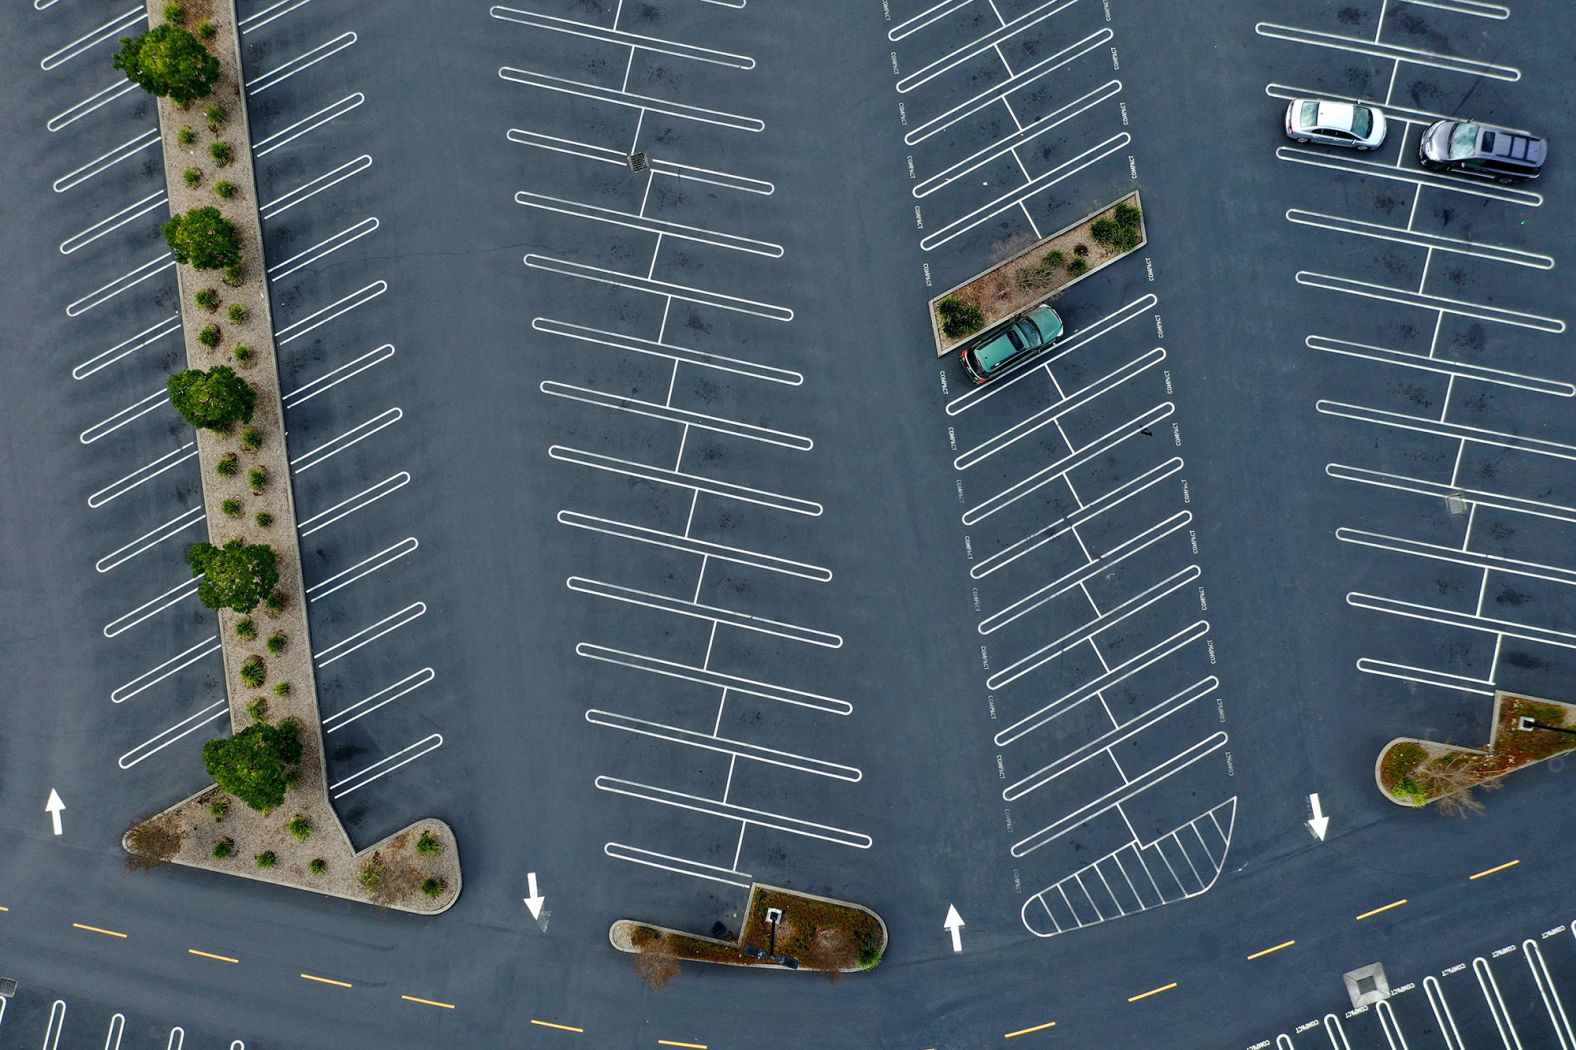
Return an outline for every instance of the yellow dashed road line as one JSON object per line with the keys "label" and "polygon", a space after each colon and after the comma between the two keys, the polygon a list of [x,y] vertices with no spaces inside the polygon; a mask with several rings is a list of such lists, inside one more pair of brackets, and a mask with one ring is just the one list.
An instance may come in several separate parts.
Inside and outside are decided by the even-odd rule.
{"label": "yellow dashed road line", "polygon": [[1356,916],[1354,921],[1361,921],[1371,917],[1401,906],[1408,903],[1408,899],[1404,898],[1391,903]]}
{"label": "yellow dashed road line", "polygon": [[1009,1039],[1049,1029],[1055,1027],[1056,1022],[1052,1021],[1035,1026],[1011,1032],[1005,1033],[1003,1038]]}
{"label": "yellow dashed road line", "polygon": [[1178,987],[1178,982],[1172,982],[1128,998],[1128,1003],[1135,1003],[1139,1001],[1172,989]]}
{"label": "yellow dashed road line", "polygon": [[532,1018],[531,1023],[538,1026],[580,1034],[584,1034],[584,1028],[533,1019]]}
{"label": "yellow dashed road line", "polygon": [[192,948],[187,950],[191,955],[232,964],[238,964],[238,958],[231,957],[207,952]]}
{"label": "yellow dashed road line", "polygon": [[127,939],[128,935],[124,933],[79,923],[71,923],[75,928],[108,936],[121,939]]}
{"label": "yellow dashed road line", "polygon": [[1469,881],[1478,879],[1507,869],[1516,866],[1521,862],[1517,859],[1477,873],[1470,876]]}
{"label": "yellow dashed road line", "polygon": [[1251,954],[1246,958],[1250,961],[1263,957],[1291,946],[1295,944],[1296,940],[1288,940],[1271,947]]}
{"label": "yellow dashed road line", "polygon": [[349,988],[353,987],[351,983],[304,973],[300,973],[299,977],[305,980],[334,986],[344,988]]}
{"label": "yellow dashed road line", "polygon": [[401,995],[401,998],[406,1001],[452,1010],[455,1009],[454,1004],[438,1001],[407,995]]}
{"label": "yellow dashed road line", "polygon": [[684,1042],[658,1039],[658,1045],[670,1047],[683,1048],[686,1050],[708,1050],[707,1045],[698,1043]]}

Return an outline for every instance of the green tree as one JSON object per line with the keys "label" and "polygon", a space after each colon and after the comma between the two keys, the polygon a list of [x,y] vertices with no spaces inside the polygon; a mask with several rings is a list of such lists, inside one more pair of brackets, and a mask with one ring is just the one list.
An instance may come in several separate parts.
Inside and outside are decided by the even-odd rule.
{"label": "green tree", "polygon": [[232,539],[221,548],[205,542],[192,545],[187,552],[187,560],[194,576],[203,575],[198,591],[199,599],[210,609],[229,608],[241,613],[251,612],[278,581],[277,558],[272,546],[258,544],[244,544],[238,539]]}
{"label": "green tree", "polygon": [[119,50],[113,60],[114,68],[123,71],[130,80],[154,95],[166,96],[183,105],[209,95],[220,75],[220,62],[192,33],[176,25],[161,24],[136,37],[121,38]]}
{"label": "green tree", "polygon": [[257,811],[268,812],[283,803],[287,789],[294,783],[302,753],[298,723],[292,719],[275,725],[257,722],[231,737],[209,740],[203,747],[204,766],[219,786]]}
{"label": "green tree", "polygon": [[189,369],[174,373],[167,379],[167,387],[173,408],[192,426],[225,432],[236,422],[250,422],[255,407],[256,395],[252,386],[226,365],[218,365],[205,372],[199,369]]}
{"label": "green tree", "polygon": [[190,265],[199,270],[222,269],[237,265],[240,260],[240,240],[238,230],[214,206],[204,206],[174,215],[163,224],[162,232],[177,262]]}

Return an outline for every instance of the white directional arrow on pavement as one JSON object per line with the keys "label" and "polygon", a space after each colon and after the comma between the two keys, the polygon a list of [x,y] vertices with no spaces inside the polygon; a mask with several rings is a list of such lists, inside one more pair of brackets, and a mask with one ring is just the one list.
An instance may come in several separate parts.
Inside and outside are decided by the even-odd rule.
{"label": "white directional arrow on pavement", "polygon": [[523,899],[534,920],[539,918],[545,899],[538,891],[536,872],[529,872],[527,876],[529,896]]}
{"label": "white directional arrow on pavement", "polygon": [[54,835],[60,836],[63,832],[61,813],[65,807],[57,791],[52,788],[46,803],[45,809],[51,816]]}
{"label": "white directional arrow on pavement", "polygon": [[950,933],[953,951],[957,953],[962,951],[961,936],[961,928],[966,925],[954,905],[950,904],[943,928]]}
{"label": "white directional arrow on pavement", "polygon": [[1311,793],[1308,798],[1313,818],[1307,821],[1307,826],[1317,839],[1324,841],[1329,823],[1329,818],[1323,815],[1321,808],[1318,793]]}

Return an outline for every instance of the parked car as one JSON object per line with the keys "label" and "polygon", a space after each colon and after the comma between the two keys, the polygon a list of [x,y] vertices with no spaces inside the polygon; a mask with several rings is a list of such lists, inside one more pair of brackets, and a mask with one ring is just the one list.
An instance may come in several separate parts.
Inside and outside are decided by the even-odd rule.
{"label": "parked car", "polygon": [[983,384],[1013,365],[1053,346],[1063,334],[1063,323],[1056,311],[1047,305],[1040,305],[981,335],[962,349],[960,359],[963,371],[976,384]]}
{"label": "parked car", "polygon": [[1385,139],[1388,127],[1384,114],[1378,109],[1354,103],[1313,99],[1293,99],[1286,110],[1285,129],[1287,136],[1301,143],[1314,142],[1366,151],[1379,147]]}
{"label": "parked car", "polygon": [[1419,142],[1419,162],[1426,170],[1451,171],[1491,179],[1502,184],[1538,178],[1546,158],[1547,144],[1544,139],[1525,133],[1469,121],[1445,121],[1435,122],[1425,130]]}

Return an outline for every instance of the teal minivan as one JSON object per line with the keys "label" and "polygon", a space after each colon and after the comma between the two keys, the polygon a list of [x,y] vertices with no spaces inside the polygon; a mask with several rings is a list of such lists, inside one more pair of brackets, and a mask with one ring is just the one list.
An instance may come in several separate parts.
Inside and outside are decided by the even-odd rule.
{"label": "teal minivan", "polygon": [[1063,334],[1063,323],[1056,311],[1046,304],[1033,308],[1001,327],[991,330],[963,348],[960,359],[963,371],[976,384],[984,384],[1013,365],[1053,346]]}

